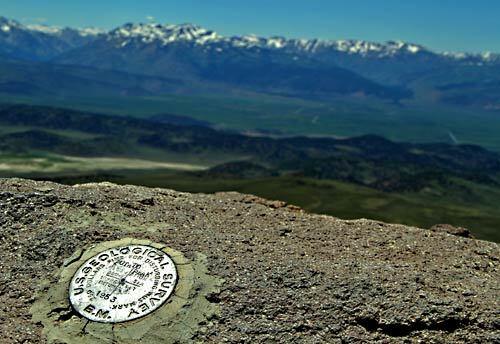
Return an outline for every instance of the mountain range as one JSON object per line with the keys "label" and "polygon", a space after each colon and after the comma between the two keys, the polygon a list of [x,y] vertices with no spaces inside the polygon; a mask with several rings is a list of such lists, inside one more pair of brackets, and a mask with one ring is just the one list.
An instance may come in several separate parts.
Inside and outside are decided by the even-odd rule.
{"label": "mountain range", "polygon": [[39,25],[24,25],[14,20],[0,17],[0,56],[4,58],[25,60],[26,61],[47,61],[62,53],[84,45],[95,39],[98,34],[99,30],[83,29],[82,30],[67,28],[61,29]]}
{"label": "mountain range", "polygon": [[53,27],[42,25],[24,25],[14,20],[0,17],[0,29],[2,33],[2,44],[10,43],[23,45],[21,38],[31,37],[50,46],[49,40],[58,43],[63,47],[49,55],[36,53],[37,47],[33,48],[32,58],[39,60],[49,59],[74,48],[83,46],[87,43],[103,39],[109,42],[117,48],[123,48],[131,44],[158,44],[165,46],[181,42],[190,43],[223,52],[223,48],[258,49],[265,49],[280,50],[300,55],[309,54],[318,56],[322,54],[335,52],[367,58],[391,58],[405,56],[428,55],[450,61],[458,61],[465,64],[493,64],[500,63],[500,55],[489,52],[479,54],[467,53],[454,53],[450,52],[436,53],[420,45],[398,41],[388,41],[384,43],[379,43],[360,40],[289,39],[279,36],[267,38],[251,35],[224,37],[215,32],[192,24],[166,25],[151,23],[145,24],[141,23],[137,24],[129,23],[107,32],[96,28],[87,28],[81,29]]}
{"label": "mountain range", "polygon": [[[24,25],[14,20],[0,17],[0,61],[12,71],[20,69],[19,74],[0,75],[0,92],[7,93],[47,91],[45,82],[25,79],[22,71],[26,68],[39,71],[54,80],[66,80],[73,78],[75,83],[99,84],[99,92],[119,94],[165,94],[165,87],[160,86],[166,78],[178,86],[167,90],[179,92],[209,91],[222,93],[236,89],[248,91],[297,97],[327,99],[334,95],[372,97],[398,102],[415,97],[415,84],[431,88],[441,101],[456,104],[457,94],[488,94],[484,97],[469,97],[465,105],[478,105],[484,108],[495,109],[499,106],[496,98],[500,76],[500,55],[490,53],[476,54],[436,53],[420,45],[394,41],[379,43],[356,40],[289,39],[282,37],[261,38],[253,35],[225,37],[213,31],[191,24],[172,25],[129,23],[112,30],[58,28],[39,25]],[[110,73],[125,73],[135,76],[127,83],[115,82]],[[76,87],[59,87],[55,84],[51,92],[82,92]],[[103,78],[95,69],[108,71]],[[71,66],[72,72],[68,77],[67,66]]]}

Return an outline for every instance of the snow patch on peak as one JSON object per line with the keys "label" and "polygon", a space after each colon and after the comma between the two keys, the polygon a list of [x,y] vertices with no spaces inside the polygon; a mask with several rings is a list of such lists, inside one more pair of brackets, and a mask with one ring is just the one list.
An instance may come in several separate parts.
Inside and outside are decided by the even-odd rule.
{"label": "snow patch on peak", "polygon": [[102,29],[94,27],[88,27],[84,28],[81,28],[77,29],[78,33],[82,36],[84,37],[91,36],[97,36],[106,33],[106,31]]}
{"label": "snow patch on peak", "polygon": [[76,29],[68,28],[64,28],[57,26],[51,26],[36,24],[30,24],[25,27],[31,31],[38,32],[50,35],[62,35],[66,31],[70,31],[74,32],[83,37],[90,37],[99,35],[105,33],[105,31],[101,29],[92,27],[86,28],[80,28]]}
{"label": "snow patch on peak", "polygon": [[452,52],[446,51],[440,54],[442,55],[442,56],[450,58],[459,60],[467,58],[469,54],[462,52]]}
{"label": "snow patch on peak", "polygon": [[242,40],[250,43],[254,43],[256,44],[260,42],[260,38],[254,34],[249,34],[251,35],[246,35],[242,37]]}
{"label": "snow patch on peak", "polygon": [[488,51],[481,54],[482,59],[488,62],[495,62],[500,61],[500,54],[489,52],[491,51]]}
{"label": "snow patch on peak", "polygon": [[124,40],[128,40],[137,39],[145,43],[159,42],[160,44],[165,45],[178,41],[193,42],[196,44],[204,44],[222,39],[216,32],[191,24],[185,24],[177,25],[167,24],[163,25],[154,23],[142,24],[144,23],[136,24],[129,23],[110,32],[110,39],[119,39],[122,45]]}
{"label": "snow patch on peak", "polygon": [[421,47],[416,45],[410,44],[409,46],[408,44],[407,50],[412,53],[417,53],[423,49]]}
{"label": "snow patch on peak", "polygon": [[398,41],[391,41],[384,43],[378,43],[359,40],[329,40],[307,39],[289,39],[277,36],[268,38],[259,37],[254,35],[247,35],[245,36],[236,36],[229,38],[224,38],[222,41],[227,42],[236,47],[244,47],[248,48],[253,47],[273,49],[277,50],[280,49],[295,53],[316,53],[320,51],[335,51],[348,54],[365,56],[382,57],[394,56],[398,54],[416,54],[429,50],[419,45]]}
{"label": "snow patch on peak", "polygon": [[439,55],[447,58],[460,61],[474,65],[481,65],[484,63],[496,63],[500,62],[500,54],[489,52],[484,52],[479,54],[459,52],[444,52]]}
{"label": "snow patch on peak", "polygon": [[20,23],[14,20],[13,20],[3,17],[0,16],[0,30],[7,33],[8,32],[9,32],[13,29],[19,29],[23,27],[24,26]]}
{"label": "snow patch on peak", "polygon": [[272,37],[268,39],[267,40],[267,44],[265,44],[269,47],[271,47],[279,49],[285,47],[287,43],[287,40],[283,37]]}
{"label": "snow patch on peak", "polygon": [[428,50],[421,46],[400,41],[389,41],[385,43],[379,43],[360,40],[320,40],[314,39],[310,40],[302,39],[296,39],[288,40],[281,38],[278,45],[267,44],[269,46],[277,48],[292,47],[302,52],[313,53],[320,51],[331,51],[331,50],[354,55],[382,57],[392,56],[403,53],[411,54],[415,54]]}
{"label": "snow patch on peak", "polygon": [[61,33],[63,29],[59,27],[55,26],[50,26],[35,24],[30,24],[26,26],[29,30],[34,31],[40,32],[53,35],[55,34],[59,34]]}

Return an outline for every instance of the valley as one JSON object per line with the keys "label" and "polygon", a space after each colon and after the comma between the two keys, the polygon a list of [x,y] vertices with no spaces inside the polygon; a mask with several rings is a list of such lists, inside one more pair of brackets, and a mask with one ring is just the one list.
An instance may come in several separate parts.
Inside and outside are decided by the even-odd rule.
{"label": "valley", "polygon": [[500,113],[493,111],[445,106],[436,104],[416,105],[410,102],[395,105],[374,100],[365,100],[338,98],[327,101],[297,99],[261,94],[243,93],[232,95],[169,95],[149,97],[132,96],[86,97],[19,97],[0,93],[0,103],[15,103],[54,106],[77,110],[145,118],[164,113],[193,118],[210,123],[215,128],[240,132],[254,132],[260,135],[275,136],[305,135],[310,136],[349,137],[370,134],[380,135],[396,141],[409,142],[436,142],[453,143],[449,135],[450,131],[455,135],[459,143],[480,145],[486,148],[500,152]]}
{"label": "valley", "polygon": [[477,237],[488,240],[499,241],[497,230],[500,220],[496,206],[500,200],[500,155],[475,146],[442,144],[396,143],[378,136],[365,136],[341,139],[297,137],[281,138],[246,136],[232,132],[216,130],[209,127],[158,123],[153,120],[91,113],[54,108],[20,105],[6,105],[0,109],[0,177],[21,177],[56,181],[69,184],[100,181],[171,188],[182,191],[199,192],[238,191],[272,199],[279,199],[302,207],[308,211],[332,215],[346,219],[362,217],[403,223],[427,228],[438,223],[448,223],[469,228]]}

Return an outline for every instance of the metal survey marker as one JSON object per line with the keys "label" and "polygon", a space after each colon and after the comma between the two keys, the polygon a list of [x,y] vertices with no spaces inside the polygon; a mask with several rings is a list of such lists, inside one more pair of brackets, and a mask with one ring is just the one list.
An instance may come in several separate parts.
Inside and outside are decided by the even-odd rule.
{"label": "metal survey marker", "polygon": [[141,245],[127,245],[106,250],[97,254],[86,261],[75,273],[70,283],[69,290],[70,303],[79,314],[92,321],[111,323],[130,321],[147,315],[159,308],[167,301],[174,291],[178,277],[174,261],[164,252],[151,246]]}

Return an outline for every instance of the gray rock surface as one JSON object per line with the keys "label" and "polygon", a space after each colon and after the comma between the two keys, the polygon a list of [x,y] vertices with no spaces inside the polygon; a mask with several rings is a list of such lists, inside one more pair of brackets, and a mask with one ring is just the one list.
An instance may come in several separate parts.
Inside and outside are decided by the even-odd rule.
{"label": "gray rock surface", "polygon": [[283,203],[235,193],[209,195],[181,193],[169,190],[102,184],[90,184],[71,187],[56,184],[16,179],[0,179],[0,330],[2,343],[44,343],[42,322],[33,320],[30,310],[40,294],[44,292],[44,286],[75,252],[92,244],[124,238],[145,239],[165,244],[193,260],[200,255],[206,257],[207,273],[224,282],[217,293],[206,295],[206,300],[218,308],[218,314],[195,324],[190,340],[195,342],[266,343],[451,342],[483,343],[500,342],[499,291],[500,280],[499,265],[500,250],[498,244],[451,235],[447,233],[367,220],[344,221],[333,217],[307,214]]}

